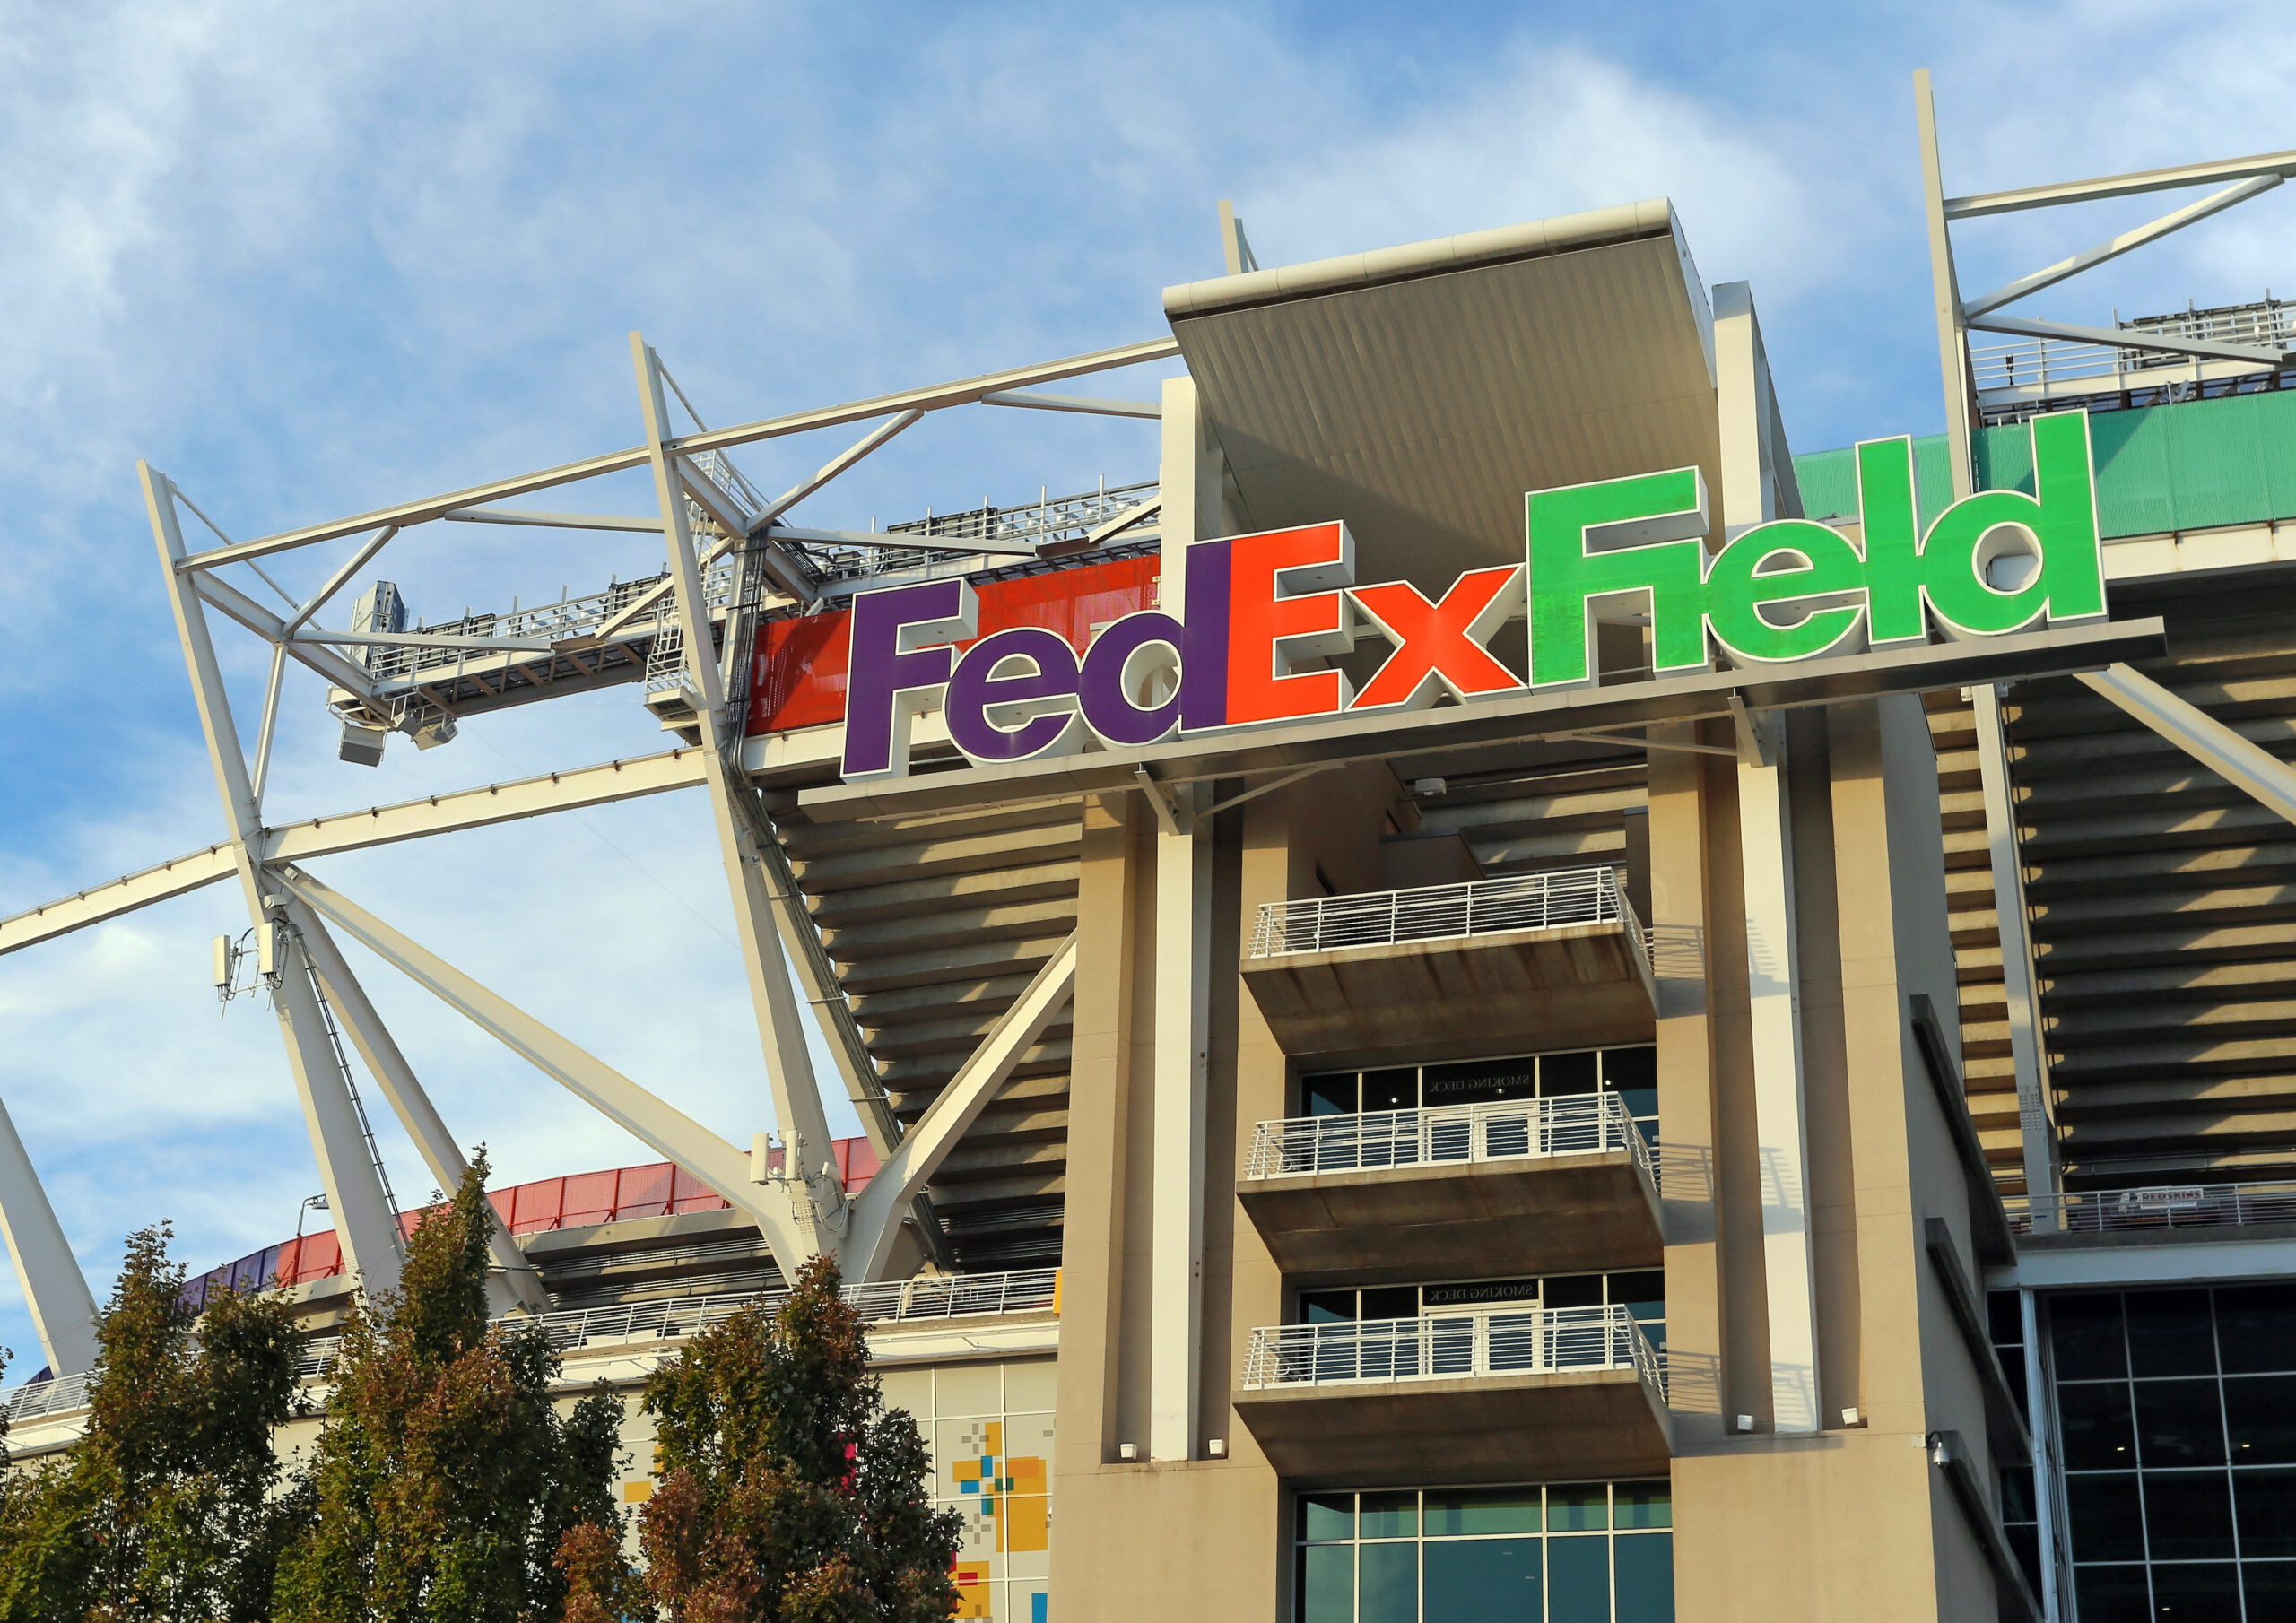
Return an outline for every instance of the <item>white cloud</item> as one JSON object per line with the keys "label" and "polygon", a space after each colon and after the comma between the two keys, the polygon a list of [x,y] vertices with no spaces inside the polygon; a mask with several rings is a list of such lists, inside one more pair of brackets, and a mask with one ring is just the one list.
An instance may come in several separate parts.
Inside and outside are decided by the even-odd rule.
{"label": "white cloud", "polygon": [[[1613,38],[1540,12],[1458,25],[1438,60],[1427,19],[1226,8],[868,10],[731,5],[504,7],[0,0],[0,556],[11,655],[0,677],[0,908],[12,910],[216,838],[220,823],[130,467],[149,455],[235,534],[252,534],[636,442],[626,331],[642,326],[714,420],[755,416],[1157,332],[1159,288],[1217,269],[1213,202],[1234,195],[1271,264],[1668,194],[1709,280],[1752,279],[1799,443],[1916,425],[1936,410],[1907,74],[1917,45],[1937,68],[1952,183],[1969,188],[2283,146],[2290,41],[2274,7],[1962,6],[1924,17],[1925,36],[1770,21],[1762,40],[1687,13]],[[243,1000],[219,1023],[206,981],[206,938],[245,923],[222,887],[0,964],[0,1083],[77,1243],[100,1275],[125,1229],[170,1212],[201,1266],[280,1237],[314,1176],[271,1015]],[[717,855],[698,797],[687,794],[322,864],[344,890],[739,1143],[766,1119],[766,1095]],[[923,424],[817,504],[822,517],[854,522],[1153,473],[1151,430],[985,412]],[[316,685],[293,676],[273,803],[291,817],[661,747],[631,690],[474,722],[457,744],[363,772],[337,763]],[[650,1159],[647,1151],[387,970],[361,971],[458,1137],[487,1140],[511,1178]],[[431,618],[656,568],[638,542],[433,525],[402,537],[381,566]],[[2237,299],[2296,281],[2291,209],[2277,195],[2171,245],[2124,301]],[[1969,243],[1972,264],[2014,273],[2078,245],[2021,221]],[[835,449],[822,436],[744,453],[760,484],[789,481]],[[233,630],[221,638],[244,725],[260,700],[263,651]],[[402,1134],[381,1126],[403,1199],[428,1190]],[[291,591],[319,579],[341,548],[278,565]],[[642,477],[579,496],[602,507],[648,505]],[[0,1340],[30,1345],[0,1270]],[[1715,40],[1699,61],[1671,35]]]}

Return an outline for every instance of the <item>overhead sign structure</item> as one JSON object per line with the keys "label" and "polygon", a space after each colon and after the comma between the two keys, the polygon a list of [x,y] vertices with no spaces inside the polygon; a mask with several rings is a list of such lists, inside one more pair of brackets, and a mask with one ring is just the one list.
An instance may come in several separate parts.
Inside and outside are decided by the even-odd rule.
{"label": "overhead sign structure", "polygon": [[[1934,630],[1952,640],[2103,620],[2106,605],[2086,413],[2039,416],[2030,424],[2035,490],[1984,491],[1952,504],[1924,530],[1916,516],[1913,443],[1904,437],[1858,445],[1859,536],[1805,519],[1778,519],[1716,539],[1703,477],[1694,466],[1527,494],[1526,563],[1469,570],[1433,601],[1407,581],[1355,585],[1353,541],[1344,523],[1331,523],[1195,542],[1187,547],[1179,611],[1141,609],[1100,628],[1083,652],[1057,629],[1022,624],[979,636],[979,598],[969,580],[952,578],[856,595],[850,620],[843,777],[851,783],[906,775],[913,718],[939,709],[956,749],[975,764],[1003,764],[1078,752],[1092,743],[1129,751],[1181,736],[1343,716],[1365,717],[1594,683],[1597,621],[1647,615],[1655,677],[1766,666],[1926,642]],[[1360,626],[1391,649],[1359,690],[1329,660],[1353,651]],[[1518,675],[1488,646],[1500,624],[1528,614],[1529,671]]]}

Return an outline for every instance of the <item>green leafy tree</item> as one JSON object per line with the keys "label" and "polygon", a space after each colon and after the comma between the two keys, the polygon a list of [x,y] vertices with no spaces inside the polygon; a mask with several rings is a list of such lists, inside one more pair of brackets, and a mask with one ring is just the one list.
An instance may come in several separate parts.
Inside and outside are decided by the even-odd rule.
{"label": "green leafy tree", "polygon": [[549,1394],[560,1361],[537,1327],[489,1326],[485,1287],[490,1225],[482,1153],[448,1203],[428,1213],[413,1236],[400,1288],[348,1326],[310,1474],[311,1519],[282,1559],[276,1593],[277,1623],[512,1623],[560,1618],[569,1600],[570,1567],[560,1558],[571,1538],[578,1558],[570,1570],[589,1592],[613,1593],[613,1577],[599,1568],[619,1561],[620,1518],[611,1496],[622,1405],[600,1385],[561,1418]]}
{"label": "green leafy tree", "polygon": [[283,1299],[225,1292],[198,1313],[184,1299],[185,1271],[168,1258],[169,1228],[163,1225],[129,1236],[126,1265],[98,1325],[99,1361],[91,1376],[89,1428],[78,1447],[57,1462],[12,1476],[0,1489],[0,1619],[167,1619],[171,1623],[267,1619],[274,1569],[294,1509],[291,1497],[281,1496],[272,1432],[294,1411],[300,1336]]}
{"label": "green leafy tree", "polygon": [[681,1358],[649,1376],[643,1402],[657,1422],[663,1480],[639,1517],[648,1593],[674,1623],[942,1623],[958,1599],[950,1567],[959,1542],[960,1518],[934,1509],[925,1489],[929,1457],[916,1424],[905,1411],[883,1410],[877,1379],[869,1374],[864,1321],[841,1298],[837,1263],[823,1256],[808,1262],[776,1315],[753,1306],[693,1337]]}

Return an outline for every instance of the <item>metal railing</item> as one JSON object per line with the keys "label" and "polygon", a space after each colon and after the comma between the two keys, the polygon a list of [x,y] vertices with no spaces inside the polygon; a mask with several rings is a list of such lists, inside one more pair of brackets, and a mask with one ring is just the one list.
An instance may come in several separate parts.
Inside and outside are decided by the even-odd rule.
{"label": "metal railing", "polygon": [[[1057,1299],[1058,1269],[1039,1269],[987,1274],[925,1275],[904,1280],[847,1286],[843,1298],[874,1325],[1052,1311]],[[789,1294],[785,1288],[760,1292],[677,1298],[561,1311],[495,1321],[507,1325],[537,1324],[556,1351],[617,1342],[678,1340],[725,1321],[752,1306],[774,1311]],[[0,1395],[0,1404],[12,1422],[84,1407],[89,1376],[83,1374],[20,1386]],[[302,1379],[324,1376],[341,1351],[342,1337],[323,1337],[305,1343],[297,1369]]]}
{"label": "metal railing", "polygon": [[[441,623],[417,625],[412,635],[513,639],[560,643],[591,634],[662,584],[664,574],[615,583],[601,592],[500,613],[475,613]],[[507,657],[501,654],[446,647],[397,644],[360,647],[356,655],[378,684],[409,682],[426,673]],[[617,637],[633,639],[657,635],[664,624],[677,624],[674,593],[665,592],[617,630]],[[731,563],[722,563],[708,571],[702,585],[706,605],[713,617],[723,612],[733,598],[736,575]],[[542,657],[508,654],[508,658]]]}
{"label": "metal railing", "polygon": [[90,1376],[80,1374],[20,1385],[0,1397],[0,1402],[11,1425],[56,1413],[70,1411],[86,1406]]}
{"label": "metal railing", "polygon": [[1661,1358],[1627,1306],[1614,1306],[1552,1309],[1526,1306],[1427,1313],[1418,1317],[1258,1327],[1253,1330],[1241,1383],[1248,1390],[1302,1385],[1337,1385],[1608,1369],[1634,1369],[1663,1399],[1665,1377]]}
{"label": "metal railing", "polygon": [[2035,1201],[2030,1197],[2008,1197],[2005,1202],[2013,1230],[2022,1235],[2041,1232],[2102,1233],[2126,1230],[2203,1228],[2296,1220],[2296,1182],[2270,1184],[2158,1186],[2116,1191],[2067,1193]]}
{"label": "metal railing", "polygon": [[1387,891],[1264,903],[1260,907],[1248,952],[1255,959],[1357,947],[1631,921],[1615,868],[1605,866]]}
{"label": "metal railing", "polygon": [[1246,1169],[1247,1179],[1263,1179],[1324,1173],[1569,1155],[1624,1150],[1656,1181],[1651,1150],[1619,1094],[1596,1094],[1262,1121],[1257,1124]]}
{"label": "metal railing", "polygon": [[[1980,392],[2019,389],[2048,395],[2153,386],[2165,371],[2241,364],[2162,352],[2050,339],[2022,338],[2006,343],[1970,345],[1974,384]],[[2284,352],[2296,348],[2296,304],[2269,299],[2257,303],[2205,310],[2189,310],[2116,323],[2118,331],[2239,344]]]}
{"label": "metal railing", "polygon": [[[1041,496],[1037,503],[1002,508],[986,504],[981,508],[897,523],[881,533],[910,544],[848,546],[813,542],[794,543],[823,588],[858,579],[898,574],[968,554],[980,545],[1043,547],[1082,541],[1132,512],[1143,517],[1160,490],[1157,482],[1151,481],[1058,498]],[[1151,531],[1135,525],[1116,539],[1128,541]]]}

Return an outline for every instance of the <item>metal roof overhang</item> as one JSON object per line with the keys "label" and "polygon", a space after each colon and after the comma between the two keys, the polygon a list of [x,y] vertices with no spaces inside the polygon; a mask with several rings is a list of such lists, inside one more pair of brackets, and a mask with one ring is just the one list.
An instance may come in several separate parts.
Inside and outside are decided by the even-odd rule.
{"label": "metal roof overhang", "polygon": [[834,821],[1057,795],[1109,793],[1136,787],[1139,768],[1164,784],[1331,768],[1352,762],[1518,745],[1587,733],[1726,716],[1734,699],[1749,709],[1796,707],[2102,668],[2109,664],[2162,657],[2166,649],[2163,621],[2150,618],[1930,645],[1759,670],[1732,670],[1668,680],[1523,694],[1467,706],[1447,706],[1377,720],[1343,715],[1283,727],[1197,734],[1140,751],[1088,752],[997,767],[977,767],[800,791],[798,806],[816,821]]}
{"label": "metal roof overhang", "polygon": [[1702,286],[1668,201],[1662,199],[1369,253],[1169,288],[1164,308],[1232,477],[1244,523],[1252,531],[1342,518],[1356,537],[1359,579],[1407,578],[1433,595],[1465,569],[1522,559],[1526,491],[1695,464],[1720,489],[1711,317]]}

